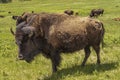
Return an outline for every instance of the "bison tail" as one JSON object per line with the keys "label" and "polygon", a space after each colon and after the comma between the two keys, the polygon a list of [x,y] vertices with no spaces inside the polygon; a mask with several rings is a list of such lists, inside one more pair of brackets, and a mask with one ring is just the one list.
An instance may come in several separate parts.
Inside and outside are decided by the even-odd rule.
{"label": "bison tail", "polygon": [[100,24],[102,24],[101,37],[102,49],[105,45],[104,40],[105,29],[103,23]]}

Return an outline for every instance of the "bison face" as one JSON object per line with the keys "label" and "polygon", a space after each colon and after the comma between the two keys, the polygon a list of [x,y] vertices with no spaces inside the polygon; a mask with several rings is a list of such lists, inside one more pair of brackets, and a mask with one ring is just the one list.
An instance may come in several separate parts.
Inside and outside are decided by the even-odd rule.
{"label": "bison face", "polygon": [[24,12],[21,16],[12,16],[12,19],[16,20],[16,25],[17,25],[25,21],[27,21],[28,16],[31,16],[33,14],[31,13]]}
{"label": "bison face", "polygon": [[22,16],[12,16],[13,19],[16,20],[16,25],[17,25],[25,21],[24,17],[23,19]]}
{"label": "bison face", "polygon": [[16,20],[16,25],[17,25],[25,21],[26,21],[27,17],[27,15],[22,16],[24,15],[20,16],[12,16],[12,19]]}
{"label": "bison face", "polygon": [[40,52],[42,49],[42,40],[43,42],[42,38],[38,37],[35,37],[35,28],[31,26],[28,26],[24,27],[20,29],[21,28],[16,29],[15,37],[16,43],[18,47],[18,54],[19,52],[18,57],[19,60],[24,60],[28,62],[30,62],[34,59],[34,55],[35,57],[39,52],[40,54]]}

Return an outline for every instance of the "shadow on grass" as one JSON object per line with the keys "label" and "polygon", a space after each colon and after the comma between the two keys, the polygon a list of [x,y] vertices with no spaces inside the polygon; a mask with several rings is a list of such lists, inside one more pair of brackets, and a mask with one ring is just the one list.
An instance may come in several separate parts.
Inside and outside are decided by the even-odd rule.
{"label": "shadow on grass", "polygon": [[84,74],[91,75],[96,73],[94,72],[99,72],[97,73],[104,72],[110,70],[116,69],[118,65],[118,62],[114,62],[112,63],[105,63],[100,65],[92,64],[88,64],[84,66],[86,67],[81,67],[81,65],[75,65],[71,67],[60,70],[59,70],[55,73],[54,73],[50,76],[49,77],[45,77],[44,80],[59,80],[63,78],[64,76],[73,75],[77,73],[80,77],[81,73]]}

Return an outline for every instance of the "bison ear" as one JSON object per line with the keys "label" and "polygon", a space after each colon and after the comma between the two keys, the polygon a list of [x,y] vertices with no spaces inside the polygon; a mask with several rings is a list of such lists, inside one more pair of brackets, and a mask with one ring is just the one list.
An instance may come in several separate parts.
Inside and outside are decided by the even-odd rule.
{"label": "bison ear", "polygon": [[29,27],[23,27],[22,30],[24,33],[25,34],[27,34],[29,38],[30,37],[31,38],[35,33],[35,28],[31,26]]}
{"label": "bison ear", "polygon": [[12,16],[12,19],[17,20],[18,16]]}

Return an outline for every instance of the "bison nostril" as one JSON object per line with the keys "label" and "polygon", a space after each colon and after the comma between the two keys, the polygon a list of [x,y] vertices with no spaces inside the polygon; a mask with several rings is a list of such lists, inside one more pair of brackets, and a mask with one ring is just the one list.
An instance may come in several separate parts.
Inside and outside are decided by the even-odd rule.
{"label": "bison nostril", "polygon": [[18,58],[19,60],[23,60],[23,55],[21,54],[19,54]]}

